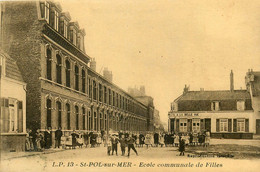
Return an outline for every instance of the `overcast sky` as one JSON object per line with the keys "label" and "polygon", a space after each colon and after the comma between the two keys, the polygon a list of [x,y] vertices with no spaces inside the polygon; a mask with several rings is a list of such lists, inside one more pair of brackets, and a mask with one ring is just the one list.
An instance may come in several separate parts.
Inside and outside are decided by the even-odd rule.
{"label": "overcast sky", "polygon": [[154,99],[155,106],[160,112],[161,119],[167,123],[167,115],[170,108],[170,103],[182,93],[185,84],[190,85],[190,90],[198,90],[203,87],[206,90],[216,90],[229,89],[229,81],[230,69],[234,71],[235,89],[245,88],[244,76],[249,68],[260,72],[260,0],[213,0],[141,0],[68,0],[60,2],[64,10],[70,12],[72,20],[77,20],[81,28],[84,28],[86,32],[85,43],[86,52],[90,57],[94,57],[97,62],[97,72],[102,71],[102,68],[107,67],[113,71],[113,82],[122,88],[127,91],[128,86],[135,86],[145,85],[147,95],[151,95]]}

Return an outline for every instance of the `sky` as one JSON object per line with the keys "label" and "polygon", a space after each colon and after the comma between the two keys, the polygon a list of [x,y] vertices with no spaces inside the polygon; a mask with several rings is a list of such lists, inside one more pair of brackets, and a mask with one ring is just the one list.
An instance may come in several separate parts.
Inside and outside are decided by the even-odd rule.
{"label": "sky", "polygon": [[84,28],[86,32],[85,41],[86,54],[96,59],[97,65],[97,72],[101,73],[105,66],[113,72],[113,82],[126,91],[129,86],[132,87],[144,85],[146,90],[146,94],[153,97],[155,108],[159,110],[161,119],[163,122],[167,123],[171,102],[183,93],[184,84],[190,85],[190,90],[200,90],[201,87],[207,90],[228,90],[230,87],[229,73],[233,69],[235,89],[245,89],[245,75],[249,68],[260,72],[260,0],[196,0],[141,0],[59,0],[64,12],[68,10],[73,21],[78,21],[80,28]]}

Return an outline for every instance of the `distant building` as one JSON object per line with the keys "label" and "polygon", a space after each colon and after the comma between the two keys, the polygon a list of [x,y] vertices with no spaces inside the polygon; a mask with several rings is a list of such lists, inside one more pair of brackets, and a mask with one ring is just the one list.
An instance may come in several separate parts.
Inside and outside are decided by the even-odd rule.
{"label": "distant building", "polygon": [[252,106],[254,110],[255,124],[253,122],[253,127],[255,131],[256,134],[260,135],[260,71],[256,72],[251,69],[251,70],[248,71],[245,78],[247,89],[250,93],[252,101]]}
{"label": "distant building", "polygon": [[203,88],[199,91],[189,91],[189,87],[185,87],[184,92],[181,96],[174,100],[171,104],[171,109],[168,114],[169,120],[169,131],[174,132],[180,133],[197,132],[203,132],[207,130],[211,132],[211,137],[218,138],[226,138],[249,139],[253,137],[253,133],[255,133],[255,129],[253,126],[255,120],[253,111],[251,101],[250,93],[246,90],[234,90],[233,76],[233,72],[231,70],[230,79],[230,90],[212,91],[205,91]]}
{"label": "distant building", "polygon": [[1,121],[0,126],[1,130],[0,137],[0,143],[1,147],[0,150],[5,151],[25,151],[26,127],[26,83],[24,83],[21,73],[16,63],[10,56],[5,53],[0,49],[0,90],[1,104],[0,108],[1,116]]}
{"label": "distant building", "polygon": [[142,103],[147,107],[146,112],[147,121],[147,125],[146,127],[148,131],[153,131],[155,130],[154,125],[154,108],[153,98],[151,96],[147,96],[145,93],[145,86],[140,86],[140,89],[136,88],[138,87],[133,88],[129,87],[128,89],[128,93],[132,96],[137,100]]}
{"label": "distant building", "polygon": [[160,118],[160,115],[158,110],[156,109],[154,109],[154,130],[157,132],[163,132],[164,130],[163,124]]}

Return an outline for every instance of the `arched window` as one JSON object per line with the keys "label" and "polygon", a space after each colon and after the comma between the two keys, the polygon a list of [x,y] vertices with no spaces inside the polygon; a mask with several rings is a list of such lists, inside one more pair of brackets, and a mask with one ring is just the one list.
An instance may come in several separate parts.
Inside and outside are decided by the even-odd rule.
{"label": "arched window", "polygon": [[96,100],[97,100],[97,86],[96,81],[93,80],[93,99]]}
{"label": "arched window", "polygon": [[61,57],[58,53],[56,56],[57,63],[56,64],[56,75],[57,83],[61,84],[62,76],[61,67],[62,69]]}
{"label": "arched window", "polygon": [[85,119],[86,118],[85,109],[86,108],[82,107],[82,111],[83,119],[83,126],[82,124],[83,130],[86,130]]}
{"label": "arched window", "polygon": [[86,89],[85,84],[85,78],[86,80],[85,75],[85,71],[86,70],[82,69],[82,92],[85,93],[86,91],[86,90],[85,87]]}
{"label": "arched window", "polygon": [[70,87],[70,64],[69,60],[66,60],[65,64],[66,62],[66,86],[69,87]]}
{"label": "arched window", "polygon": [[79,110],[78,106],[75,106],[75,110],[76,120],[76,130],[79,130]]}
{"label": "arched window", "polygon": [[75,89],[79,91],[79,69],[77,65],[75,65]]}
{"label": "arched window", "polygon": [[67,121],[67,128],[69,131],[71,127],[70,126],[70,106],[67,102],[66,107]]}
{"label": "arched window", "polygon": [[104,129],[106,132],[107,128],[107,114],[105,114],[104,117]]}
{"label": "arched window", "polygon": [[94,114],[94,130],[97,131],[97,115],[95,111]]}
{"label": "arched window", "polygon": [[61,102],[57,101],[56,104],[57,113],[58,123],[58,127],[61,127],[61,113],[62,115],[61,108]]}
{"label": "arched window", "polygon": [[100,126],[100,130],[103,130],[103,116],[101,112],[100,114],[100,120],[99,118],[100,122],[99,120]]}
{"label": "arched window", "polygon": [[50,99],[47,99],[47,103],[46,101],[47,105],[47,128],[51,127],[51,114],[52,116],[51,112],[51,107],[52,109],[51,104],[52,103]]}
{"label": "arched window", "polygon": [[91,112],[89,110],[88,115],[88,130],[92,130],[92,121]]}
{"label": "arched window", "polygon": [[52,79],[52,75],[51,77],[52,73],[52,54],[51,56],[52,53],[50,49],[48,47],[46,51],[47,56],[46,61],[46,65],[47,79],[50,80]]}

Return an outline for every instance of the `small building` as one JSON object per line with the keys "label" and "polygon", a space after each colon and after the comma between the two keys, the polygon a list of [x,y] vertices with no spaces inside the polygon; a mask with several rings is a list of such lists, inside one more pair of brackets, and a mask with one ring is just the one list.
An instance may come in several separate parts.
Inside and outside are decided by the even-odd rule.
{"label": "small building", "polygon": [[1,135],[1,143],[0,143],[2,151],[25,151],[26,127],[26,84],[23,80],[22,76],[16,63],[11,57],[6,54],[0,49],[0,87],[1,107],[0,105],[1,111],[1,122],[0,126],[1,130],[0,137]]}
{"label": "small building", "polygon": [[171,103],[171,109],[168,115],[169,119],[169,131],[172,132],[182,133],[195,132],[203,132],[207,130],[211,132],[211,137],[216,138],[248,139],[252,139],[255,132],[255,128],[253,126],[255,120],[252,106],[251,101],[250,93],[246,90],[234,90],[233,77],[233,73],[231,70],[230,79],[230,90],[212,91],[205,91],[203,88],[199,91],[189,91],[189,87],[185,87],[182,95],[176,99]]}

